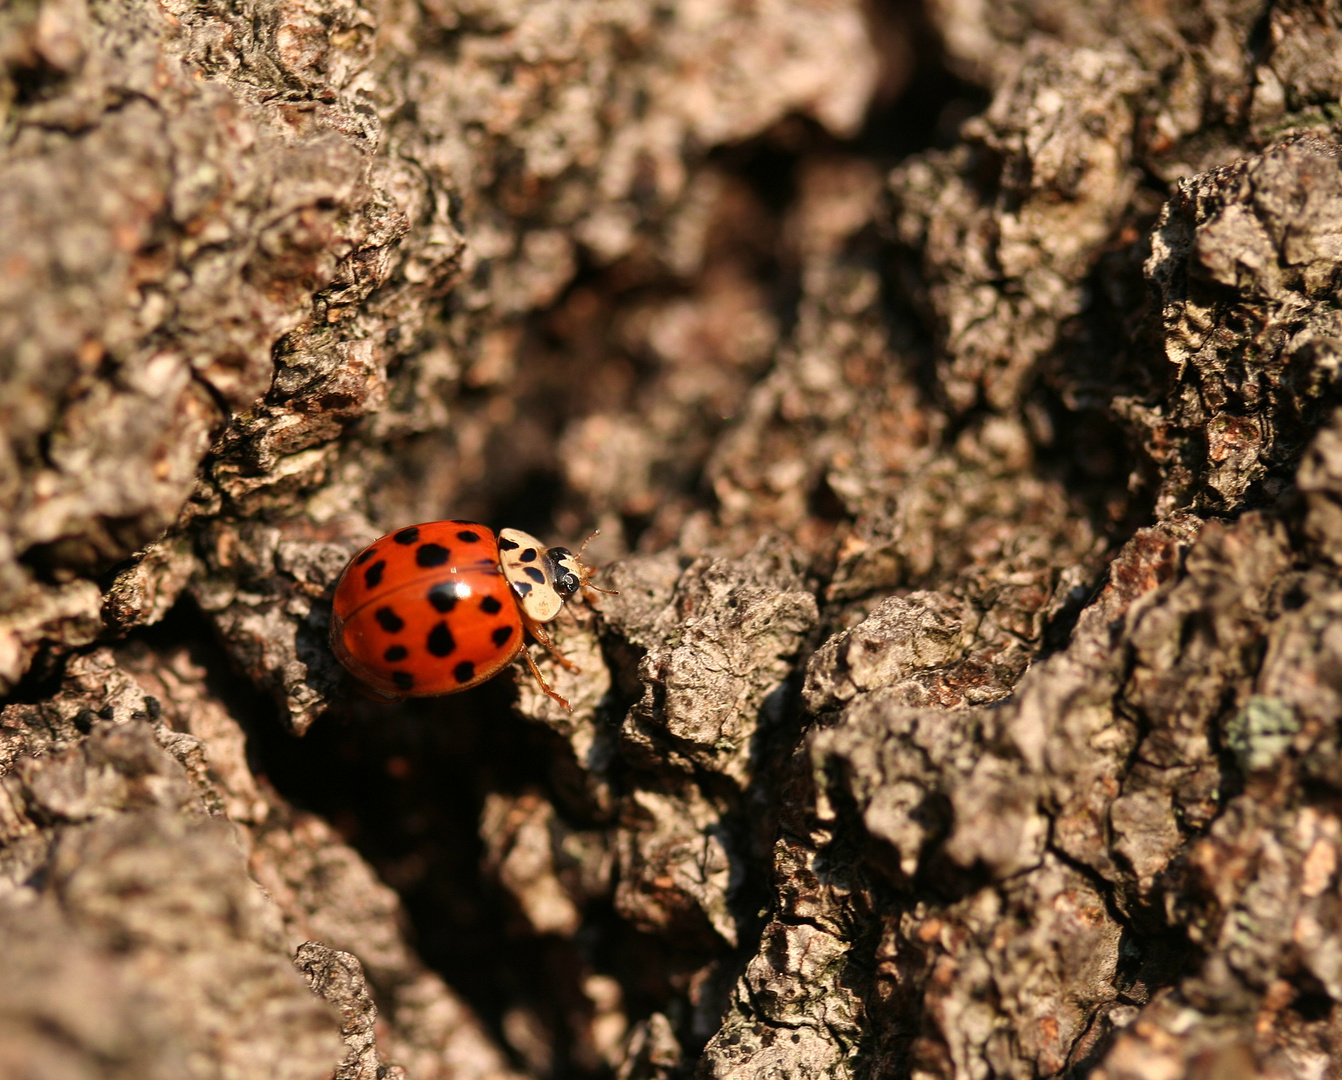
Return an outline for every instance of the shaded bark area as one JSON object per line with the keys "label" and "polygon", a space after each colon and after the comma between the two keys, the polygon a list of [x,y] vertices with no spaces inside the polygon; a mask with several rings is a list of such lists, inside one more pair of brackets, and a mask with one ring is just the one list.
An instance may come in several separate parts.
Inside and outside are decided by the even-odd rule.
{"label": "shaded bark area", "polygon": [[[0,988],[0,1073],[39,1077],[918,1077],[1342,1076],[1342,391],[1342,19],[1324,2],[946,3],[353,0],[21,0],[0,11],[0,942],[14,974]],[[361,697],[326,647],[331,591],[350,554],[395,526],[449,517],[515,526],[587,550],[605,594],[555,624],[574,671],[536,658],[572,711],[509,675],[452,698],[381,705]]]}

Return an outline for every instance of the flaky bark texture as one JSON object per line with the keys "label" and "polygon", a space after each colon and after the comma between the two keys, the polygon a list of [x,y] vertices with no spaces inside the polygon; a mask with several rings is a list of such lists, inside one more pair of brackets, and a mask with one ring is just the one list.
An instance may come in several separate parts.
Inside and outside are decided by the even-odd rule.
{"label": "flaky bark texture", "polygon": [[[1329,1],[874,3],[846,0],[13,0],[0,13],[0,1076],[28,1078],[885,1078],[1342,1078],[1342,13]],[[536,657],[573,711],[509,676],[453,698],[381,705],[361,697],[326,647],[331,591],[350,554],[392,527],[448,517],[516,526],[586,550],[605,594],[554,625],[574,671]]]}

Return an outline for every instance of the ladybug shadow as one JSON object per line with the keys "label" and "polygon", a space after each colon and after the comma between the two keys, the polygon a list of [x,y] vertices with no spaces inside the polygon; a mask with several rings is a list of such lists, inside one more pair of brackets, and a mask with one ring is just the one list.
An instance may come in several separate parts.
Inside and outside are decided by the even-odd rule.
{"label": "ladybug shadow", "polygon": [[481,872],[485,852],[478,832],[486,798],[492,793],[516,793],[544,787],[553,756],[550,733],[520,719],[513,711],[517,690],[507,675],[450,697],[384,702],[370,700],[342,683],[343,698],[300,739],[286,735],[277,723],[259,725],[251,741],[256,766],[288,802],[324,817],[400,896],[409,921],[410,945],[496,1030],[515,998],[522,973],[535,966],[536,954],[509,932],[506,900]]}
{"label": "ladybug shadow", "polygon": [[[610,1071],[590,1044],[594,1002],[584,988],[592,974],[614,976],[621,986],[623,1008],[631,1021],[666,1008],[677,979],[704,966],[704,956],[695,951],[692,964],[663,936],[638,931],[616,913],[611,895],[594,891],[580,901],[582,924],[574,935],[538,932],[484,866],[490,861],[480,832],[487,800],[501,796],[516,807],[538,797],[552,804],[561,827],[594,837],[612,824],[586,800],[570,744],[552,729],[517,713],[518,684],[532,678],[518,663],[495,680],[451,696],[381,704],[349,693],[302,740],[268,734],[266,768],[274,784],[289,800],[326,817],[399,894],[408,917],[411,946],[476,1012],[522,1071],[549,1077],[606,1077]],[[531,1039],[546,1045],[538,1056],[515,1038],[519,1014],[535,1023]],[[627,704],[616,689],[603,707],[622,714]]]}
{"label": "ladybug shadow", "polygon": [[[617,916],[609,896],[589,896],[582,905],[582,927],[571,937],[536,932],[519,912],[516,902],[484,868],[488,858],[480,833],[486,801],[492,796],[524,803],[537,794],[551,801],[574,829],[599,828],[571,791],[576,766],[569,744],[551,729],[517,714],[518,683],[531,677],[519,663],[495,679],[452,696],[385,703],[366,699],[346,682],[328,712],[300,739],[284,733],[278,715],[250,733],[253,762],[287,801],[327,819],[400,897],[407,917],[409,946],[469,1004],[522,1072],[551,1077],[607,1077],[610,1069],[594,1057],[588,1034],[594,1004],[583,988],[592,973],[617,973],[630,1015],[646,1015],[664,1004],[674,973],[662,940],[633,930]],[[538,1056],[513,1038],[518,1015],[527,1015],[543,1048]],[[387,997],[369,972],[375,996]]]}
{"label": "ladybug shadow", "polygon": [[248,764],[287,804],[322,817],[400,894],[408,918],[410,946],[476,1009],[485,1022],[497,1025],[514,992],[511,971],[525,971],[528,963],[510,937],[500,897],[481,872],[483,849],[477,830],[487,794],[541,787],[553,759],[552,735],[513,713],[517,689],[507,674],[457,696],[377,703],[360,695],[327,653],[330,706],[300,738],[291,733],[276,700],[239,675],[207,616],[190,600],[182,600],[156,625],[136,631],[119,648],[148,665],[185,647],[192,663],[205,672],[205,687],[238,723],[245,737]]}

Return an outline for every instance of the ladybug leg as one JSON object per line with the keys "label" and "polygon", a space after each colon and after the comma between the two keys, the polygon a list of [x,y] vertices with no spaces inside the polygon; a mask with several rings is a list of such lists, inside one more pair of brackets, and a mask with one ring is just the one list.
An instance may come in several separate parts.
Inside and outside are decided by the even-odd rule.
{"label": "ladybug leg", "polygon": [[[522,619],[526,630],[536,641],[544,647],[554,660],[567,670],[577,672],[582,670],[561,653],[555,645],[544,625],[531,619],[522,611]],[[560,704],[568,711],[573,711],[568,701],[556,692],[547,684],[526,648],[521,652],[531,673],[545,694]]]}
{"label": "ladybug leg", "polygon": [[368,686],[358,680],[352,680],[356,692],[366,699],[379,703],[386,704],[397,703],[407,700],[402,696],[389,694]]}
{"label": "ladybug leg", "polygon": [[565,657],[554,644],[548,633],[543,625],[528,619],[524,616],[523,620],[527,630],[536,641],[544,647],[554,660],[567,670],[580,673],[580,668]]}
{"label": "ladybug leg", "polygon": [[522,655],[531,673],[544,693],[557,702],[566,710],[571,712],[572,708],[569,702],[550,687],[546,682],[526,649],[522,649]]}

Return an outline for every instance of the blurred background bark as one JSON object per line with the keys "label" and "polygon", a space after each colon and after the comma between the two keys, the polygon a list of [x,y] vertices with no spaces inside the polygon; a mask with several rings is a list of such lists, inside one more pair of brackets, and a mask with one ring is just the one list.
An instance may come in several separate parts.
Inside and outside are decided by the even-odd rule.
{"label": "blurred background bark", "polygon": [[[866,1078],[1342,1076],[1342,255],[1342,11],[1324,0],[955,4],[945,0],[12,0],[0,10],[0,864],[0,1075],[28,1078]],[[571,546],[596,526],[601,608],[557,625],[578,674],[546,667],[573,713],[509,676],[452,698],[378,706],[344,680],[325,643],[331,587],[352,552],[392,527],[451,516],[513,526]]]}

